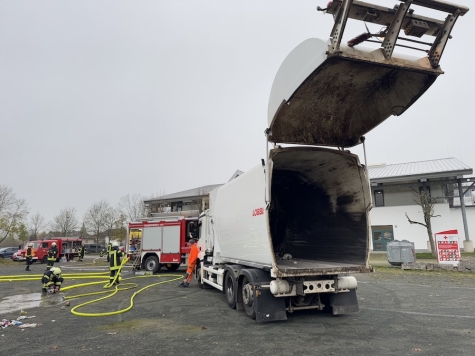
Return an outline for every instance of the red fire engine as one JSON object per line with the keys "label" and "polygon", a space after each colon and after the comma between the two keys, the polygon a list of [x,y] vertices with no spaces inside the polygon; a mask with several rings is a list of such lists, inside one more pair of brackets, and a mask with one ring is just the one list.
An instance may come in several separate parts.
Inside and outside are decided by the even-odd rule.
{"label": "red fire engine", "polygon": [[163,265],[170,271],[174,271],[183,263],[185,263],[190,250],[188,244],[189,238],[198,238],[198,224],[199,212],[196,210],[190,211],[163,213],[153,213],[151,217],[141,219],[137,222],[130,222],[128,225],[128,237],[126,245],[127,254],[135,269],[142,269],[156,273]]}

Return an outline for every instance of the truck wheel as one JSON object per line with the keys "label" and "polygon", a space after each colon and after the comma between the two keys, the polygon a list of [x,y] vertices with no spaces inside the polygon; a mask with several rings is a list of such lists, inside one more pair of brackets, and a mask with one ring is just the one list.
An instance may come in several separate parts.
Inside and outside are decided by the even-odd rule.
{"label": "truck wheel", "polygon": [[180,266],[181,265],[177,263],[169,264],[171,263],[167,264],[166,263],[166,267],[168,271],[176,271]]}
{"label": "truck wheel", "polygon": [[251,283],[245,275],[242,282],[242,297],[243,301],[244,309],[246,313],[250,318],[254,319],[256,315],[256,313],[254,309],[254,294],[253,287]]}
{"label": "truck wheel", "polygon": [[150,271],[151,272],[156,273],[160,270],[161,266],[159,263],[158,258],[155,256],[149,256],[146,260],[144,266],[146,271]]}
{"label": "truck wheel", "polygon": [[42,257],[44,258],[41,259],[41,264],[47,263],[47,256],[46,255]]}
{"label": "truck wheel", "polygon": [[236,307],[235,296],[235,288],[233,279],[233,275],[229,272],[225,275],[224,286],[225,296],[229,307],[233,309],[237,308]]}

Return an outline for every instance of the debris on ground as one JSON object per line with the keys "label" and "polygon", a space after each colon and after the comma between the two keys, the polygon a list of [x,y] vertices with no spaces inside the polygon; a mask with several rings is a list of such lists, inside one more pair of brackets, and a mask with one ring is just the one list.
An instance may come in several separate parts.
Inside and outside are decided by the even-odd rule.
{"label": "debris on ground", "polygon": [[20,316],[15,320],[22,320],[26,319],[35,318],[35,316]]}
{"label": "debris on ground", "polygon": [[26,323],[21,325],[18,327],[23,329],[26,328],[32,328],[43,325],[40,323]]}
{"label": "debris on ground", "polygon": [[35,318],[35,316],[26,316],[22,315],[22,316],[17,317],[16,321],[15,319],[7,320],[9,319],[2,319],[0,322],[0,329],[4,329],[8,327],[9,326],[20,326],[24,323],[19,320],[29,319],[30,318]]}

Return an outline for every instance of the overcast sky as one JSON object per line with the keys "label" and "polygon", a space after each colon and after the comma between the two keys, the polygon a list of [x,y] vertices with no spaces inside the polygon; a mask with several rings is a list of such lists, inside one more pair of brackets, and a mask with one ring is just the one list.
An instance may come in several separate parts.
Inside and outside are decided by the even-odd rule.
{"label": "overcast sky", "polygon": [[[204,185],[225,183],[237,169],[245,171],[260,163],[266,152],[264,131],[267,126],[267,109],[270,90],[277,70],[288,53],[301,42],[312,37],[327,40],[333,24],[333,17],[316,11],[317,6],[325,7],[328,0],[270,1],[178,1],[67,0],[49,1],[0,0],[0,184],[11,186],[17,195],[27,200],[32,213],[39,211],[49,222],[63,208],[76,207],[80,222],[88,207],[103,198],[115,206],[123,195],[138,193],[148,196],[174,193]],[[397,163],[455,157],[474,169],[475,159],[472,141],[474,132],[473,93],[475,51],[472,44],[475,27],[474,10],[458,20],[441,61],[444,72],[423,97],[400,117],[392,117],[368,134],[366,143],[368,164]],[[364,23],[358,22],[347,27],[345,40],[365,32]],[[399,1],[374,1],[391,7]],[[470,0],[456,0],[461,4],[469,6]],[[362,149],[356,148],[351,150],[361,155]],[[416,8],[416,13],[427,14]]]}

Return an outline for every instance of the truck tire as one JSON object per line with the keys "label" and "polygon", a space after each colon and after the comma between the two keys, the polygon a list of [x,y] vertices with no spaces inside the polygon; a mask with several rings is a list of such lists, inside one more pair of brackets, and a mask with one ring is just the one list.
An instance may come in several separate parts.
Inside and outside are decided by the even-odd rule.
{"label": "truck tire", "polygon": [[242,294],[243,303],[244,309],[246,313],[249,317],[253,319],[256,317],[256,313],[254,307],[254,292],[252,283],[249,280],[247,276],[244,276],[242,282],[241,290]]}
{"label": "truck tire", "polygon": [[145,261],[144,265],[144,269],[153,273],[157,273],[160,270],[161,266],[159,263],[158,258],[155,256],[149,256]]}
{"label": "truck tire", "polygon": [[168,271],[176,271],[180,266],[180,264],[176,263],[169,263],[165,265]]}
{"label": "truck tire", "polygon": [[224,291],[226,299],[227,302],[229,307],[233,309],[236,309],[235,293],[235,288],[234,279],[232,273],[228,272],[225,276],[224,283]]}
{"label": "truck tire", "polygon": [[42,257],[44,258],[41,259],[41,264],[47,263],[47,256],[46,255]]}

